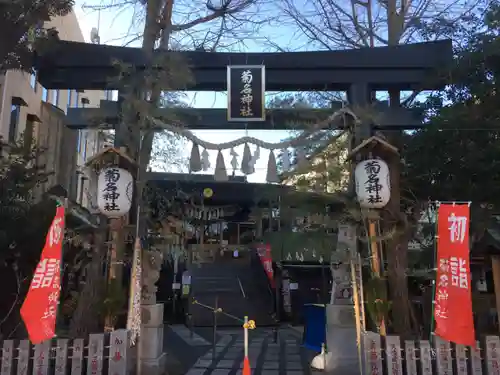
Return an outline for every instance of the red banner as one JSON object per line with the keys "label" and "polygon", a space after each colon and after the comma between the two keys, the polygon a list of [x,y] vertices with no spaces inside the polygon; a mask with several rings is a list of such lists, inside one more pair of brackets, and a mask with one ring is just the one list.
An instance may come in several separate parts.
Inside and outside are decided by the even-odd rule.
{"label": "red banner", "polygon": [[272,259],[271,246],[262,244],[257,246],[257,252],[271,285],[274,289],[275,286],[274,275],[274,273],[272,265]]}
{"label": "red banner", "polygon": [[435,324],[435,334],[448,341],[469,346],[475,346],[475,334],[472,310],[469,244],[469,234],[470,214],[468,205],[448,204],[440,204],[438,211],[437,265],[434,314]]}
{"label": "red banner", "polygon": [[37,266],[33,277],[25,300],[21,308],[21,315],[27,329],[30,341],[34,344],[40,343],[55,336],[56,317],[59,300],[60,288],[60,268],[62,257],[62,244],[64,235],[65,207],[57,207],[56,214],[50,227],[47,235],[45,245],[42,251],[40,261]]}

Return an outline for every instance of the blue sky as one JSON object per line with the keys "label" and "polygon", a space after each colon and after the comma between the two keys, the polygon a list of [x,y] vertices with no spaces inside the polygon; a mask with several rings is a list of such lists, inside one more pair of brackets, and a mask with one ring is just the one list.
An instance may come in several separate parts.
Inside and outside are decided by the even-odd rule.
{"label": "blue sky", "polygon": [[[128,44],[135,34],[142,30],[142,25],[136,28],[130,27],[134,14],[132,9],[118,11],[114,9],[104,10],[100,12],[86,8],[85,5],[92,5],[99,4],[100,0],[76,0],[75,11],[84,37],[89,43],[91,29],[94,27],[98,28],[101,39],[101,43],[106,44],[121,45]],[[230,141],[246,135],[255,137],[270,142],[277,142],[287,137],[289,132],[283,131],[258,131],[232,130],[228,131],[216,130],[212,131],[195,131],[197,136],[209,142],[218,143]],[[187,99],[194,108],[227,108],[227,97],[224,93],[190,92]],[[258,36],[271,38],[274,42],[284,46],[290,46],[290,37],[293,33],[285,28],[279,28],[279,35],[276,34],[277,28],[264,27]],[[256,171],[253,175],[248,176],[248,180],[252,182],[265,182],[265,178],[269,153],[265,150],[261,150],[261,156],[255,167]],[[269,50],[269,47],[249,39],[246,43],[246,51],[258,51]],[[230,169],[230,162],[229,149],[224,153],[226,168]],[[211,165],[215,167],[216,152],[210,152]],[[129,44],[135,47],[140,46],[140,39]],[[189,155],[191,144],[186,144],[185,154]],[[241,156],[243,152],[243,146],[234,150]]]}

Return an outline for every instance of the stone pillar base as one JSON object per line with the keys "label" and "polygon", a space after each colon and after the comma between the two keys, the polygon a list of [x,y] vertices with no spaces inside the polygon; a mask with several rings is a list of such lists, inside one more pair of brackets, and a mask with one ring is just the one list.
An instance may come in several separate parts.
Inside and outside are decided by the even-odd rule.
{"label": "stone pillar base", "polygon": [[351,305],[326,305],[327,319],[327,343],[326,370],[328,374],[337,375],[352,375],[360,373],[360,363],[355,323],[354,320],[354,307]]}
{"label": "stone pillar base", "polygon": [[167,358],[166,353],[161,353],[160,357],[153,359],[141,359],[141,371],[139,375],[162,375],[167,374],[166,364]]}
{"label": "stone pillar base", "polygon": [[142,305],[142,319],[143,325],[141,326],[140,347],[141,373],[137,375],[161,375],[166,373],[166,361],[167,357],[163,350],[163,336],[164,332],[163,317],[163,304],[154,304],[150,305]]}

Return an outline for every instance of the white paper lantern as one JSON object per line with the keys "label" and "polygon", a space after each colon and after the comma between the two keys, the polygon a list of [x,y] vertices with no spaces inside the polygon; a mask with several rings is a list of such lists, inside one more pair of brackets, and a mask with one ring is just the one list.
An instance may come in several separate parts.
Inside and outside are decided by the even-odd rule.
{"label": "white paper lantern", "polygon": [[356,194],[360,205],[363,208],[382,208],[387,205],[390,199],[390,178],[388,165],[383,160],[375,159],[369,159],[361,162],[356,166],[355,171]]}
{"label": "white paper lantern", "polygon": [[101,171],[98,178],[98,189],[97,193],[98,197],[97,201],[99,209],[103,214],[109,217],[120,217],[128,213],[130,209],[133,195],[133,189],[134,183],[132,175],[127,171],[121,168],[116,168],[106,168]]}

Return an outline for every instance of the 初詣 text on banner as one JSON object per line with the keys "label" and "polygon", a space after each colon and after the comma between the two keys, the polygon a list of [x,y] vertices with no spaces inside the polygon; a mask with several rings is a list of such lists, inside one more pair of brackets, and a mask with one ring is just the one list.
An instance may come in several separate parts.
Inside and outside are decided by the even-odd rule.
{"label": "\u521d\u8a63 text on banner", "polygon": [[435,334],[448,341],[469,346],[475,346],[475,334],[472,309],[469,243],[470,210],[468,204],[445,204],[441,203],[438,209],[437,265],[434,315],[435,323]]}

